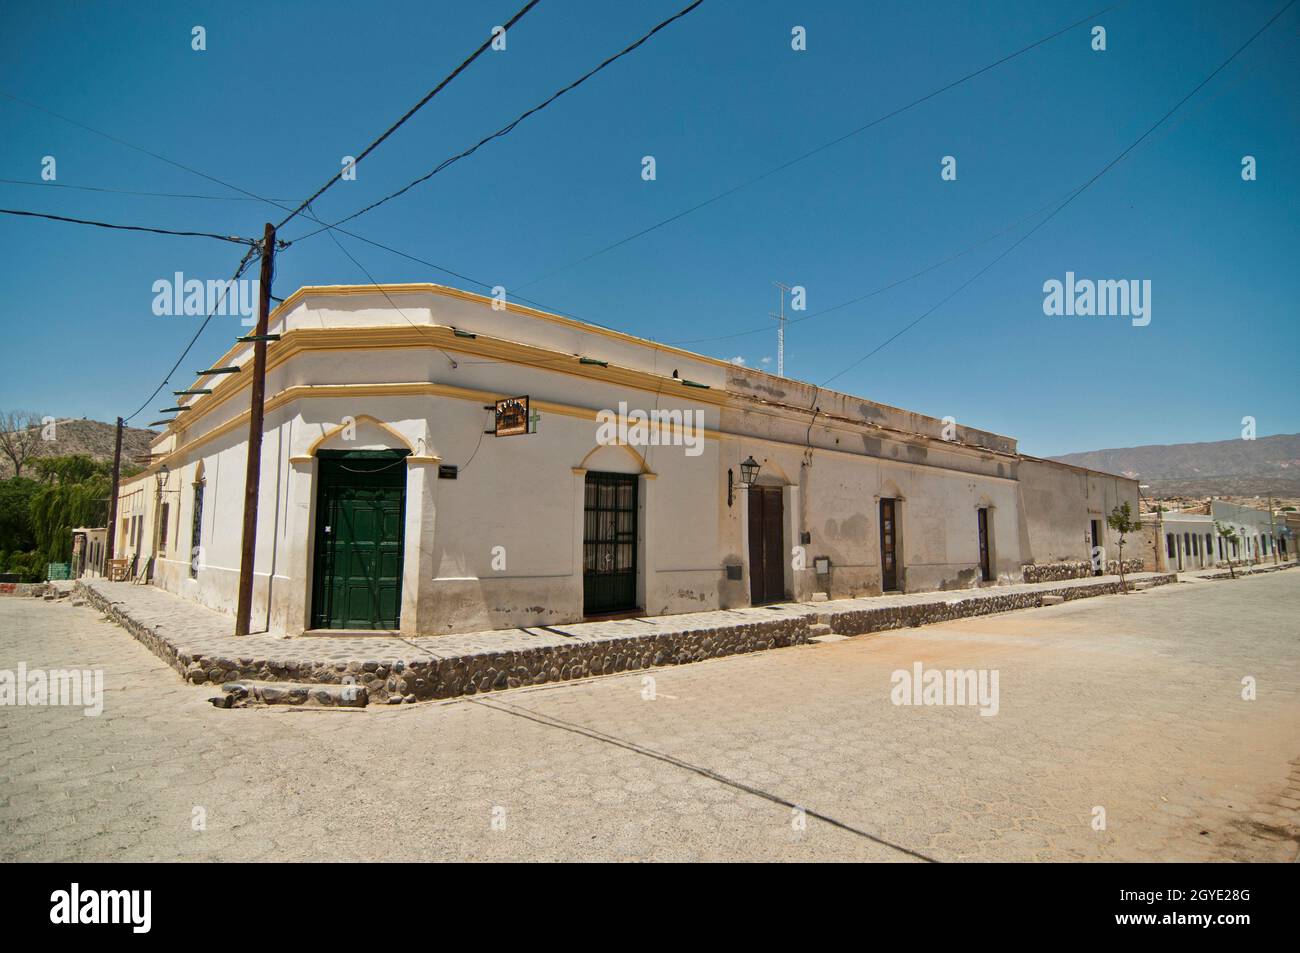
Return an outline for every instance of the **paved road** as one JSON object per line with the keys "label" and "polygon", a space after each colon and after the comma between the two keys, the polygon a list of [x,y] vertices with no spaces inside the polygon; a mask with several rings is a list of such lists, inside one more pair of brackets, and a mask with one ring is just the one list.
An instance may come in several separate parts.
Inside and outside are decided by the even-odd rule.
{"label": "paved road", "polygon": [[[211,690],[187,685],[123,631],[84,607],[0,598],[0,666],[103,668],[107,695],[101,717],[55,707],[0,707],[0,860],[459,859],[813,860],[1024,859],[1293,860],[1300,836],[1300,571],[1236,581],[1186,583],[1154,590],[655,671],[652,701],[639,673],[450,702],[357,711],[217,710],[206,703]],[[923,668],[997,670],[998,713],[984,717],[976,707],[892,705],[891,672]],[[1241,698],[1245,677],[1255,679],[1257,699]],[[1096,807],[1105,809],[1105,830],[1094,829]]]}

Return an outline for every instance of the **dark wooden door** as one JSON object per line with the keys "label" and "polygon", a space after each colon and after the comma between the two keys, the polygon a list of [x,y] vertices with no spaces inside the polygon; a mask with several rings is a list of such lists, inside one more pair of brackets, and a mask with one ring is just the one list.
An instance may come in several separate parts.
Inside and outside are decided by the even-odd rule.
{"label": "dark wooden door", "polygon": [[341,451],[330,454],[322,450],[319,462],[313,585],[312,627],[323,629],[398,629],[402,588],[406,476],[405,451]]}
{"label": "dark wooden door", "polygon": [[1099,576],[1103,574],[1105,567],[1101,559],[1102,554],[1100,551],[1101,543],[1100,520],[1090,520],[1090,531],[1091,547],[1089,557],[1092,568],[1092,575]]}
{"label": "dark wooden door", "polygon": [[584,524],[584,614],[592,615],[637,609],[636,600],[638,479],[635,475],[588,472],[585,482]]}
{"label": "dark wooden door", "polygon": [[981,573],[982,581],[990,581],[992,577],[991,572],[989,544],[988,508],[979,508],[977,512],[978,520],[978,532],[979,558]]}
{"label": "dark wooden door", "polygon": [[751,603],[756,605],[785,599],[784,580],[783,508],[781,487],[751,486],[748,490],[749,549],[750,565]]}
{"label": "dark wooden door", "polygon": [[896,499],[884,498],[880,502],[880,526],[882,581],[882,591],[896,591],[898,587],[898,578],[897,557],[899,546],[896,512]]}

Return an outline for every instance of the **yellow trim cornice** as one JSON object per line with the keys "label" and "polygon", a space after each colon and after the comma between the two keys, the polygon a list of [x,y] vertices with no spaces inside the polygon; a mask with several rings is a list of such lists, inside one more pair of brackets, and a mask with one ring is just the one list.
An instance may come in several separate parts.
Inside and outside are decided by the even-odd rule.
{"label": "yellow trim cornice", "polygon": [[271,320],[310,297],[374,295],[386,298],[393,295],[412,294],[432,294],[480,304],[488,308],[538,318],[552,324],[622,342],[650,348],[724,369],[734,369],[729,362],[612,329],[511,302],[508,295],[503,307],[501,302],[493,297],[435,283],[402,283],[385,285],[346,285],[304,286],[295,291],[279,305],[271,315]]}
{"label": "yellow trim cornice", "polygon": [[[764,414],[802,423],[808,411],[735,395],[723,390],[687,388],[675,380],[616,365],[604,367],[580,364],[577,356],[479,334],[475,339],[458,338],[448,326],[392,326],[290,330],[268,348],[267,373],[300,354],[317,351],[431,347],[574,376],[594,383],[619,385],[660,396],[675,389],[681,401]],[[292,385],[267,400],[267,410],[285,395],[307,387],[322,395],[332,388],[352,388],[338,393],[353,396],[387,393],[428,393],[449,396],[475,394],[492,400],[509,396],[439,384],[414,383],[373,385]],[[199,398],[192,411],[168,427],[182,434],[251,384],[251,365],[214,387],[213,394]],[[960,454],[1016,460],[1016,455],[880,427],[871,427],[891,440],[935,447]],[[860,434],[863,424],[822,413],[819,426]],[[534,400],[533,406],[572,416],[594,417],[596,411]],[[224,433],[229,429],[230,420],[209,433]],[[364,391],[356,387],[376,387],[384,390]],[[232,420],[246,419],[247,411]]]}
{"label": "yellow trim cornice", "polygon": [[[597,383],[619,385],[660,395],[675,389],[681,401],[720,407],[736,403],[735,398],[720,389],[688,388],[676,380],[616,365],[603,367],[581,364],[577,355],[566,355],[553,350],[482,335],[469,339],[457,337],[450,327],[441,325],[411,326],[391,326],[381,327],[300,328],[284,332],[281,339],[268,347],[267,364],[268,374],[297,355],[311,351],[394,349],[428,347],[577,377]],[[194,408],[168,426],[162,436],[187,430],[251,384],[251,361],[237,374],[229,375],[212,389],[213,393],[192,400],[186,406]]]}

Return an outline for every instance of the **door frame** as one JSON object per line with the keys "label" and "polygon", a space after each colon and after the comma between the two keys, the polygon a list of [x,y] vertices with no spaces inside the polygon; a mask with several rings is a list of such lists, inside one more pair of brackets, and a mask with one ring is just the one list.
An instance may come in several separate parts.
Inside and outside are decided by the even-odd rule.
{"label": "door frame", "polygon": [[[646,522],[645,503],[645,474],[603,470],[590,470],[575,468],[574,472],[578,479],[579,505],[577,509],[578,523],[578,555],[579,597],[582,618],[596,618],[643,612],[645,602],[644,563],[643,542]],[[587,613],[587,574],[585,566],[586,528],[586,489],[588,478],[611,477],[631,485],[633,494],[632,512],[634,521],[632,544],[631,592],[629,605],[601,612]]]}
{"label": "door frame", "polygon": [[[777,483],[759,483],[745,487],[744,506],[742,521],[743,556],[746,573],[746,592],[751,606],[772,604],[790,599],[792,595],[792,566],[786,557],[788,538],[787,529],[790,519],[789,486]],[[777,554],[782,569],[779,595],[755,602],[754,594],[755,568],[752,557],[753,538],[750,529],[750,513],[757,497],[754,491],[759,491],[758,495],[772,493],[776,495],[781,509],[778,525]],[[764,519],[764,529],[766,538],[767,525]]]}
{"label": "door frame", "polygon": [[[1107,568],[1106,564],[1105,533],[1100,517],[1093,518],[1090,513],[1089,520],[1090,520],[1088,537],[1090,542],[1087,560],[1092,577],[1104,575]],[[1101,561],[1099,567],[1094,564],[1093,555],[1096,549],[1101,549]]]}
{"label": "door frame", "polygon": [[976,510],[977,518],[977,552],[981,574],[981,582],[987,583],[995,581],[993,548],[992,506],[978,506]]}
{"label": "door frame", "polygon": [[[305,579],[306,587],[306,631],[333,632],[363,631],[378,634],[400,631],[403,617],[405,613],[407,549],[409,543],[406,523],[408,512],[410,450],[398,449],[354,450],[319,450],[311,457],[315,461],[312,485]],[[392,460],[393,469],[399,469],[402,475],[399,523],[401,542],[398,550],[401,563],[398,575],[397,613],[396,626],[391,629],[368,629],[364,630],[316,628],[318,587],[322,582],[317,571],[322,557],[322,522],[326,515],[320,506],[326,483],[326,468],[349,460]]]}
{"label": "door frame", "polygon": [[[904,498],[900,496],[889,496],[881,495],[876,497],[876,509],[882,593],[906,593],[906,578],[904,564],[903,506]],[[892,503],[893,532],[894,588],[885,589],[883,506],[886,501]]]}

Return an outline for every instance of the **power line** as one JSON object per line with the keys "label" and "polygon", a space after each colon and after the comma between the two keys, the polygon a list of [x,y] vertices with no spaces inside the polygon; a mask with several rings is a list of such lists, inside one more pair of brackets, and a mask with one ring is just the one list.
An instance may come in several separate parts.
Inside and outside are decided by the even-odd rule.
{"label": "power line", "polygon": [[73,119],[13,94],[0,90],[0,96],[4,97],[101,137],[107,140],[149,156],[157,160],[247,196],[289,211],[288,207],[274,200],[263,197],[226,181],[163,155]]}
{"label": "power line", "polygon": [[[383,286],[376,282],[373,276],[342,244],[330,229],[329,235],[335,244],[370,281],[373,286],[382,294],[389,303],[407,322],[420,333],[426,333],[424,329],[412,322],[402,309],[396,304]],[[445,351],[435,347],[448,360],[452,369],[457,368],[457,362]]]}
{"label": "power line", "polygon": [[[433,269],[474,285],[491,290],[496,286],[491,283],[437,264],[386,244],[340,227],[327,225],[327,228],[398,256]],[[541,310],[566,317],[609,330],[617,330],[567,311],[550,306],[542,302],[510,292],[511,300],[527,303]]]}
{"label": "power line", "polygon": [[[983,245],[1009,232],[1068,198],[1083,186],[1079,186],[1058,198],[1022,216],[1007,226],[980,239],[952,254],[908,275],[885,284],[865,293],[796,319],[788,319],[786,323],[792,325],[824,316],[883,293],[931,272],[968,254]],[[339,232],[383,250],[484,288],[492,288],[491,284],[342,228],[335,225]],[[670,347],[725,340],[761,333],[770,333],[771,326],[765,325],[723,335],[658,342]],[[550,312],[602,327],[604,326],[572,312],[562,310],[516,293],[512,290],[512,298]],[[1185,114],[1184,118],[1167,126],[1161,134],[1153,137],[1142,145],[1145,149],[1191,117]],[[1195,108],[1199,112],[1207,105],[1222,96],[1222,91]],[[1258,68],[1257,63],[1233,85],[1238,87],[1243,79]],[[1130,153],[1124,157],[1124,162],[1133,157]],[[312,232],[302,237],[308,237],[318,233]]]}
{"label": "power line", "polygon": [[[292,210],[278,200],[265,197],[205,172],[61,114],[29,101],[0,90],[0,95],[122,146],[237,192],[251,200],[263,202],[287,212]],[[492,285],[446,267],[405,253],[339,227],[339,232],[411,260],[450,276],[490,289]],[[309,211],[306,216],[321,225],[327,225]],[[518,300],[529,301],[545,310],[546,306],[519,296]]]}
{"label": "power line", "polygon": [[[1007,226],[970,244],[958,251],[902,278],[897,279],[867,292],[821,310],[793,319],[787,317],[786,325],[794,325],[829,314],[883,293],[931,272],[964,256],[979,247],[1013,230],[1034,217],[1051,208],[1062,199],[1058,198],[1034,211],[1025,214]],[[771,325],[765,325],[723,335],[662,342],[670,346],[726,340],[761,333],[770,333]]]}
{"label": "power line", "polygon": [[297,241],[313,236],[324,230],[350,221],[405,193],[416,186],[428,180],[456,162],[471,155],[488,142],[507,135],[526,119],[549,106],[561,97],[576,88],[619,59],[633,52],[666,27],[695,10],[705,0],[694,0],[694,2],[660,23],[622,50],[608,57],[599,64],[537,105],[527,110],[510,122],[463,151],[444,160],[427,173],[413,180],[401,188],[342,219],[330,226],[315,230],[300,237]]}
{"label": "power line", "polygon": [[172,376],[193,347],[218,309],[219,310],[230,290],[250,265],[259,256],[260,241],[242,259],[231,281],[224,284],[222,293],[173,366],[158,386],[141,405],[130,416],[123,418],[124,424],[139,415],[168,384]]}
{"label": "power line", "polygon": [[905,104],[868,122],[718,194],[571,262],[517,286],[522,289],[545,280],[561,272],[584,263],[666,226],[785,170],[895,117],[1026,53],[1074,29],[1124,5],[1128,0],[1121,0],[1047,35],[1024,47]]}
{"label": "power line", "polygon": [[[65,189],[111,194],[131,195],[133,196],[244,202],[251,201],[268,201],[256,196],[229,196],[189,193],[158,192],[83,185],[76,185],[56,182],[34,181],[4,178],[0,178],[0,183],[4,184]],[[288,202],[294,200],[288,199],[277,199],[276,202]]]}
{"label": "power line", "polygon": [[[931,272],[969,253],[979,247],[1011,231],[1065,199],[1077,188],[1020,217],[1011,224],[972,243],[961,250],[907,276],[878,287],[871,291],[799,318],[787,319],[787,325],[793,325],[824,316],[885,292]],[[1144,142],[1141,148],[1146,149],[1165,138],[1228,93],[1238,88],[1263,65],[1261,60],[1240,73],[1231,83],[1184,112],[1180,118],[1166,125],[1161,131]],[[662,342],[669,346],[677,346],[726,340],[763,333],[770,333],[771,327],[764,325],[726,334]],[[1129,161],[1134,157],[1131,152],[1122,161]]]}
{"label": "power line", "polygon": [[1289,1],[1217,67],[1132,143],[1037,224],[944,298],[876,347],[819,385],[824,387],[867,360],[928,317],[987,272],[1050,221],[1143,142],[1182,106],[1224,69],[1295,4],[1296,0]]}
{"label": "power line", "polygon": [[[495,42],[495,34],[490,36],[471,54],[436,86],[357,156],[349,166],[354,168],[444,88],[448,85]],[[276,232],[315,201],[323,193],[341,179],[344,170],[340,169],[322,186],[305,200],[284,219],[275,226]],[[503,34],[511,28],[541,0],[530,0],[503,26]]]}
{"label": "power line", "polygon": [[[338,247],[368,279],[370,283],[408,323],[419,333],[427,335],[428,329],[413,322],[389,295],[385,287],[379,283],[364,265],[339,242],[334,232],[350,236],[414,261],[436,267],[414,256],[339,228],[331,228],[326,232]],[[509,363],[495,360],[456,360],[435,343],[433,347],[447,358],[453,370],[462,365],[477,365]],[[567,354],[555,358],[538,360],[531,363],[537,366],[567,364],[572,364],[576,358],[572,355]],[[538,307],[556,314],[563,314],[539,304]],[[465,277],[470,281],[477,284],[484,283]],[[588,321],[583,322],[599,327]]]}
{"label": "power line", "polygon": [[[289,211],[288,207],[276,200],[265,197],[151,150],[0,90],[0,95],[18,102],[40,112],[118,144],[247,196],[249,200],[256,200]],[[341,227],[334,227],[337,232],[462,281],[490,290],[495,287],[493,284],[401,250]],[[512,295],[514,300],[527,303],[541,310],[583,321],[597,327],[608,327],[599,323],[521,295]],[[304,216],[324,226],[331,227],[309,209]],[[291,242],[278,242],[281,249]],[[361,271],[366,270],[357,263]],[[141,411],[137,410],[133,417]]]}
{"label": "power line", "polygon": [[115,230],[123,230],[184,237],[203,237],[237,244],[252,245],[257,244],[256,240],[204,232],[173,230],[153,227],[126,225],[83,219],[38,212],[0,208],[0,213],[16,216],[38,218],[69,223],[80,224]]}

